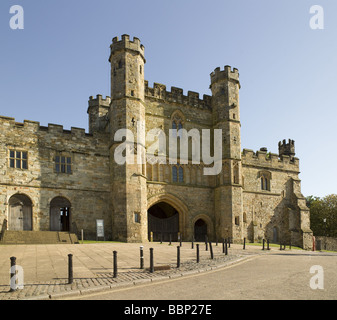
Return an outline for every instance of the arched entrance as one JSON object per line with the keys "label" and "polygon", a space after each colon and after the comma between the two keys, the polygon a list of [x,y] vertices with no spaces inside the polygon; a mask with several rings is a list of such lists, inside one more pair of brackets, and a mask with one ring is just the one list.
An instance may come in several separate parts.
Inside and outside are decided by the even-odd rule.
{"label": "arched entrance", "polygon": [[151,232],[153,233],[153,241],[159,241],[161,240],[166,241],[170,241],[170,234],[172,241],[178,241],[179,223],[179,213],[174,207],[169,204],[165,202],[160,202],[155,204],[148,209],[148,237],[149,241]]}
{"label": "arched entrance", "polygon": [[205,241],[205,237],[207,234],[207,224],[203,219],[199,219],[195,222],[194,227],[194,237],[195,241]]}
{"label": "arched entrance", "polygon": [[50,206],[50,230],[53,231],[70,231],[70,212],[71,204],[66,198],[62,197],[56,197],[51,201]]}
{"label": "arched entrance", "polygon": [[29,197],[23,194],[14,194],[9,200],[9,224],[8,229],[15,231],[32,231],[32,203]]}

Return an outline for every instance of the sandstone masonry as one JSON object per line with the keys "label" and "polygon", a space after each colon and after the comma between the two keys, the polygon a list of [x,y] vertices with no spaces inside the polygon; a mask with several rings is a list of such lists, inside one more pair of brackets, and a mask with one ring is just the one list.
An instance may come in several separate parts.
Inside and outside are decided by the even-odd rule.
{"label": "sandstone masonry", "polygon": [[[276,242],[285,241],[306,248],[311,248],[312,242],[308,209],[301,191],[299,176],[299,160],[295,156],[294,140],[280,141],[278,154],[270,153],[264,148],[256,152],[248,149],[241,149],[239,90],[240,86],[238,70],[225,65],[223,70],[217,68],[210,74],[212,95],[200,97],[198,93],[190,91],[185,96],[182,89],[173,87],[169,91],[164,84],[154,83],[152,87],[144,80],[145,50],[139,39],[123,35],[121,41],[117,37],[112,40],[109,61],[111,65],[111,96],[104,98],[100,95],[90,97],[88,105],[89,134],[84,129],[74,128],[65,131],[61,125],[49,124],[47,128],[34,121],[16,122],[14,118],[0,117],[0,222],[8,221],[7,228],[11,230],[37,230],[76,231],[83,229],[87,238],[96,238],[96,219],[103,219],[105,238],[130,242],[148,241],[152,237],[157,240],[161,237],[180,237],[184,240],[207,236],[212,240],[230,237],[234,241],[241,241],[245,238],[251,241],[266,239]],[[120,129],[129,129],[137,140],[137,122],[145,122],[145,131],[158,128],[168,134],[169,129],[222,130],[222,172],[215,176],[203,175],[204,163],[194,164],[192,158],[195,151],[189,146],[187,163],[170,164],[168,160],[162,164],[117,164],[114,159],[115,150],[124,142],[115,141],[115,133]],[[149,144],[134,145],[134,158],[140,155],[146,158]]]}

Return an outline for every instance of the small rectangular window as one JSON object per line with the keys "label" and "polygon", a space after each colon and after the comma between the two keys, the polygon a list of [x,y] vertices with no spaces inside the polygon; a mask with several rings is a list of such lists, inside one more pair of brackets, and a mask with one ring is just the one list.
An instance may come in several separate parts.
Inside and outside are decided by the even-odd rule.
{"label": "small rectangular window", "polygon": [[140,213],[134,213],[134,219],[135,223],[140,223]]}
{"label": "small rectangular window", "polygon": [[71,164],[71,157],[61,156],[55,156],[55,172],[60,173],[65,173],[70,174],[72,173]]}
{"label": "small rectangular window", "polygon": [[28,153],[24,151],[9,150],[9,166],[12,168],[24,169],[28,169]]}

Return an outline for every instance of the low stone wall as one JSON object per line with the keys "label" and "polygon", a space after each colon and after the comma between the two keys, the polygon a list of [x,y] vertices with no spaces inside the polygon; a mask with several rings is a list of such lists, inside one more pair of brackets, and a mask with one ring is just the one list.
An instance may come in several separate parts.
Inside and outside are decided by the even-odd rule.
{"label": "low stone wall", "polygon": [[328,237],[320,236],[315,236],[315,242],[316,250],[324,250],[333,251],[337,251],[337,238]]}

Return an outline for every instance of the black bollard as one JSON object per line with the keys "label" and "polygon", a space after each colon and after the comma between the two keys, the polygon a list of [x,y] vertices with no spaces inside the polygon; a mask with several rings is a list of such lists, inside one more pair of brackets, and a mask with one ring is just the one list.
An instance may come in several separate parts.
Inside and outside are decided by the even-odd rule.
{"label": "black bollard", "polygon": [[177,246],[177,268],[180,268],[180,246]]}
{"label": "black bollard", "polygon": [[225,240],[226,239],[222,238],[222,253],[225,253]]}
{"label": "black bollard", "polygon": [[218,238],[216,236],[216,246],[218,246]]}
{"label": "black bollard", "polygon": [[180,248],[182,245],[182,240],[180,235]]}
{"label": "black bollard", "polygon": [[269,239],[267,239],[267,250],[270,250],[269,243]]}
{"label": "black bollard", "polygon": [[227,243],[227,239],[225,239],[225,255],[228,255]]}
{"label": "black bollard", "polygon": [[230,245],[231,241],[230,237],[228,237],[228,248],[230,248]]}
{"label": "black bollard", "polygon": [[153,253],[153,248],[150,248],[150,273],[153,273],[154,272],[154,268]]}
{"label": "black bollard", "polygon": [[16,273],[16,257],[11,257],[10,260],[11,264],[10,283],[10,292],[16,291],[17,290],[16,277],[15,279]]}
{"label": "black bollard", "polygon": [[197,259],[197,263],[201,262],[200,261],[200,255],[199,248],[199,244],[196,244]]}
{"label": "black bollard", "polygon": [[265,239],[263,239],[263,245],[262,250],[265,250]]}
{"label": "black bollard", "polygon": [[213,243],[209,242],[210,251],[211,259],[214,259],[213,253],[212,244]]}
{"label": "black bollard", "polygon": [[206,234],[205,236],[205,244],[209,243],[208,242],[208,238]]}
{"label": "black bollard", "polygon": [[205,245],[205,250],[208,251],[208,242],[206,242]]}
{"label": "black bollard", "polygon": [[113,278],[117,278],[117,251],[113,251]]}
{"label": "black bollard", "polygon": [[68,254],[68,284],[72,284],[73,282],[73,262],[72,258],[73,256],[72,254]]}
{"label": "black bollard", "polygon": [[245,250],[245,246],[246,238],[244,238],[243,249],[244,250]]}
{"label": "black bollard", "polygon": [[143,246],[140,246],[140,269],[144,269],[144,257],[143,250]]}

